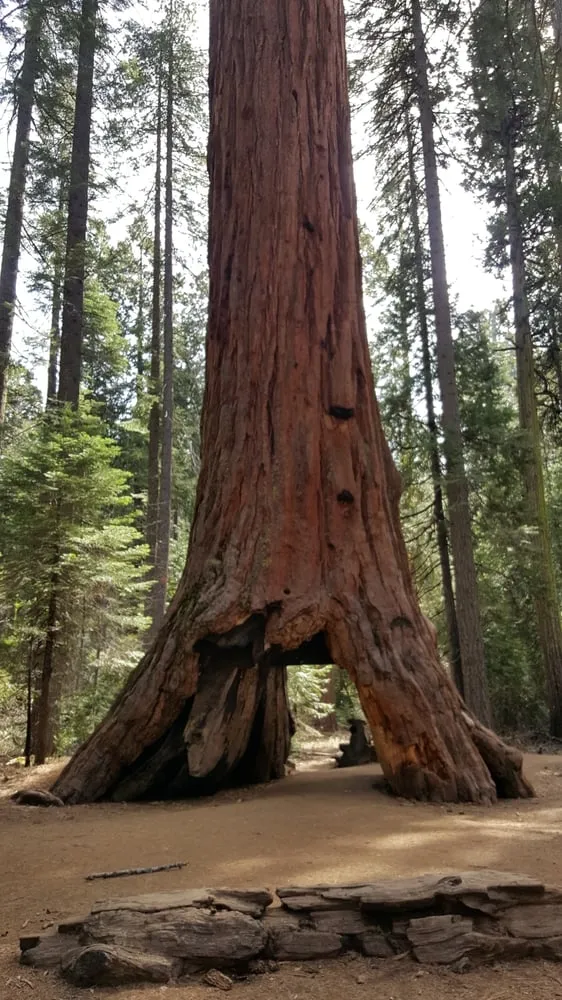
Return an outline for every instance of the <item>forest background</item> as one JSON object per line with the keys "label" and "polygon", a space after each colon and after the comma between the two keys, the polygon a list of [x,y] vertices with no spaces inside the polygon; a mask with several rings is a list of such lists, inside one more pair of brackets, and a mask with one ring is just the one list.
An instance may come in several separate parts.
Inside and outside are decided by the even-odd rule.
{"label": "forest background", "polygon": [[[199,419],[203,396],[206,305],[206,5],[183,2],[5,0],[0,6],[4,72],[2,222],[4,237],[0,329],[0,753],[38,761],[73,748],[103,715],[158,625],[184,566],[199,466]],[[561,52],[557,4],[489,0],[479,3],[348,2],[349,61],[366,301],[373,365],[385,429],[403,480],[402,516],[414,577],[425,612],[436,625],[442,656],[475,714],[505,732],[562,734],[562,639],[560,634],[562,325]],[[335,668],[312,665],[290,668],[291,702],[300,727],[359,712],[351,687]],[[447,371],[436,361],[448,344],[453,354]],[[19,228],[16,296],[11,269]],[[79,364],[71,346],[81,344]]]}

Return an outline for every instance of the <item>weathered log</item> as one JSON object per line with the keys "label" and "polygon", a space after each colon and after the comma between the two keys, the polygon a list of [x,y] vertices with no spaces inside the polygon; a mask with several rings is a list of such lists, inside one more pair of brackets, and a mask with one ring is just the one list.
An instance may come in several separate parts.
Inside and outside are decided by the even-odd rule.
{"label": "weathered log", "polygon": [[203,982],[207,985],[211,986],[224,992],[230,991],[233,987],[233,980],[218,970],[215,969],[211,969],[207,971],[203,977]]}
{"label": "weathered log", "polygon": [[64,921],[55,933],[42,938],[28,936],[21,939],[21,962],[38,968],[60,966],[64,975],[78,985],[111,985],[139,981],[165,982],[199,970],[269,969],[268,961],[330,958],[351,949],[383,960],[397,953],[411,954],[420,962],[449,965],[528,957],[562,960],[562,893],[524,876],[479,870],[447,876],[426,875],[402,880],[382,880],[342,886],[291,887],[277,890],[282,906],[271,908],[272,896],[267,890],[204,889],[152,894],[96,903],[88,917]]}
{"label": "weathered log", "polygon": [[[354,905],[367,912],[396,914],[448,906],[451,900],[462,900],[471,895],[485,897],[495,912],[522,899],[529,900],[543,900],[545,892],[543,884],[531,878],[486,870],[477,870],[448,876],[424,875],[412,878],[380,880],[371,884],[367,883],[341,886],[294,887],[278,888],[277,893],[284,906],[289,909],[321,910],[322,904],[327,908],[338,908],[343,904]],[[311,900],[305,906],[301,905],[303,899]]]}
{"label": "weathered log", "polygon": [[202,464],[186,569],[161,631],[101,726],[71,760],[53,788],[65,802],[191,795],[244,781],[283,777],[290,727],[284,668],[293,663],[336,663],[355,680],[387,783],[397,794],[439,801],[494,802],[498,794],[531,794],[517,763],[498,740],[493,775],[471,736],[458,695],[441,667],[434,633],[422,615],[412,584],[399,518],[400,480],[384,438],[375,396],[361,295],[361,268],[353,176],[343,0],[325,0],[303,5],[301,0],[211,0],[210,269],[210,300],[207,339],[207,379],[202,424]]}
{"label": "weathered log", "polygon": [[422,963],[452,965],[464,958],[477,959],[504,958],[502,959],[523,958],[532,953],[533,947],[529,941],[498,934],[485,934],[474,932],[474,920],[456,915],[437,915],[411,920],[406,933],[413,950],[414,957]]}
{"label": "weathered log", "polygon": [[263,952],[266,942],[266,933],[262,922],[248,915],[236,911],[220,910],[214,913],[202,907],[180,909],[166,909],[151,913],[135,910],[119,909],[92,914],[84,929],[84,936],[89,943],[109,944],[141,951],[149,947],[152,952],[205,965],[231,965],[257,957]]}
{"label": "weathered log", "polygon": [[144,953],[108,945],[96,945],[84,948],[65,959],[62,964],[62,973],[67,980],[80,987],[112,987],[141,982],[166,983],[177,977],[181,967],[181,963],[157,954]]}
{"label": "weathered log", "polygon": [[358,935],[358,940],[360,944],[362,953],[367,956],[378,958],[388,958],[393,956],[394,952],[392,947],[386,935],[379,929],[372,929]]}
{"label": "weathered log", "polygon": [[317,929],[324,932],[328,932],[340,935],[361,935],[373,928],[368,921],[359,911],[351,909],[326,910],[310,911],[310,920]]}
{"label": "weathered log", "polygon": [[268,948],[269,954],[277,960],[290,961],[295,961],[334,957],[342,952],[344,943],[342,935],[329,929],[325,930],[317,928],[311,920],[306,923],[301,922],[289,914],[279,913],[269,913],[266,921]]}
{"label": "weathered log", "polygon": [[36,947],[40,944],[41,940],[41,935],[34,934],[28,935],[20,936],[19,942],[20,946],[20,950],[22,953]]}
{"label": "weathered log", "polygon": [[562,899],[554,902],[532,908],[528,906],[516,906],[510,909],[503,918],[502,923],[510,934],[514,937],[524,937],[532,940],[537,939],[543,939],[558,935],[562,937]]}
{"label": "weathered log", "polygon": [[32,946],[30,938],[20,938],[21,963],[32,967],[51,968],[56,968],[60,966],[62,961],[79,950],[79,943],[75,937],[70,935],[56,933],[41,937],[37,936],[37,943]]}
{"label": "weathered log", "polygon": [[228,910],[245,914],[256,918],[260,917],[273,902],[273,895],[267,890],[198,889],[194,890],[187,889],[165,892],[153,893],[100,901],[92,906],[92,915],[116,911],[136,912],[149,914],[178,909],[184,910],[190,907],[218,910]]}

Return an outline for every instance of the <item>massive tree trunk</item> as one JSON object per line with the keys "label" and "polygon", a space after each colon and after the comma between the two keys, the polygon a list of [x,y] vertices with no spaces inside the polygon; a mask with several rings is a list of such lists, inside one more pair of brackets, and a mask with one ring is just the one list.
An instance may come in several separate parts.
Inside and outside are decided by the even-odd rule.
{"label": "massive tree trunk", "polygon": [[539,641],[545,671],[552,736],[562,737],[562,632],[549,520],[546,502],[540,429],[537,410],[532,336],[530,324],[522,227],[511,122],[509,118],[504,123],[502,139],[504,151],[506,207],[509,236],[515,322],[519,419],[522,436],[522,465],[529,524],[534,532],[534,599]]}
{"label": "massive tree trunk", "polygon": [[459,408],[442,224],[439,185],[433,129],[433,111],[428,77],[426,52],[419,0],[412,0],[412,18],[414,42],[416,87],[420,116],[424,162],[437,345],[437,365],[443,412],[444,449],[447,468],[446,484],[451,546],[455,576],[457,621],[460,645],[464,694],[469,708],[484,725],[490,724],[491,713],[484,654],[484,648],[473,547],[468,485],[464,464],[462,435]]}
{"label": "massive tree trunk", "polygon": [[453,676],[459,692],[464,696],[464,687],[458,626],[449,551],[449,535],[445,516],[437,421],[435,411],[431,352],[429,335],[424,270],[425,249],[420,225],[418,191],[411,120],[408,111],[406,121],[410,199],[410,216],[414,240],[416,307],[422,351],[422,367],[429,439],[430,464],[434,499],[433,506],[440,565],[442,589],[448,640],[448,653]]}
{"label": "massive tree trunk", "polygon": [[164,617],[167,602],[171,517],[172,471],[173,449],[173,413],[174,401],[173,386],[174,364],[173,323],[173,140],[174,118],[174,88],[173,7],[171,3],[168,18],[166,106],[166,157],[164,247],[164,313],[163,338],[162,419],[161,461],[158,504],[158,524],[153,605],[154,623],[160,625]]}
{"label": "massive tree trunk", "polygon": [[27,26],[23,62],[17,88],[17,107],[16,130],[10,175],[0,276],[0,425],[4,424],[7,395],[7,380],[10,357],[23,223],[24,201],[29,151],[29,142],[35,93],[35,86],[38,74],[41,32],[44,16],[44,3],[40,0],[29,0],[27,7]]}
{"label": "massive tree trunk", "polygon": [[440,666],[433,630],[421,613],[413,590],[398,515],[400,483],[383,435],[374,393],[361,297],[361,274],[352,163],[342,0],[320,0],[312,6],[297,0],[211,0],[210,303],[207,342],[207,376],[202,425],[202,466],[186,570],[161,630],[105,720],[67,766],[54,789],[67,802],[177,795],[282,775],[291,735],[283,669],[287,664],[333,662],[348,670],[356,683],[386,778],[396,793],[435,800],[493,801],[497,794],[528,795],[531,790],[521,775],[521,758],[464,714],[458,694]]}
{"label": "massive tree trunk", "polygon": [[98,0],[82,0],[82,6],[72,153],[70,170],[62,327],[60,349],[60,368],[58,394],[59,401],[77,407],[79,399],[82,354],[85,259],[89,194],[90,150],[93,98],[94,65]]}

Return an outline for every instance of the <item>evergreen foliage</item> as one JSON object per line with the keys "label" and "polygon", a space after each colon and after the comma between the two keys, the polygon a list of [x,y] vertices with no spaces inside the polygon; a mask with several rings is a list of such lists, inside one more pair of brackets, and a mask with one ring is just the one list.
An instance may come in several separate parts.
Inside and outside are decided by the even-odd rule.
{"label": "evergreen foliage", "polygon": [[[0,198],[5,248],[17,246],[20,274],[10,278],[0,352],[0,753],[34,756],[42,716],[49,751],[65,752],[88,735],[146,646],[154,583],[169,600],[182,573],[196,501],[205,364],[204,347],[208,292],[204,258],[206,227],[206,68],[196,3],[108,0],[87,3],[28,0],[0,16],[0,54],[3,60],[2,119],[9,126],[10,152]],[[503,731],[544,731],[553,720],[553,695],[541,629],[541,605],[559,622],[562,563],[562,85],[562,74],[551,21],[526,0],[419,4],[417,0],[355,0],[349,4],[350,73],[360,154],[371,157],[373,180],[361,199],[371,205],[361,238],[373,365],[385,430],[403,482],[402,515],[409,556],[424,610],[436,626],[443,663],[462,687],[457,621],[458,589],[452,573],[448,441],[438,369],[437,329],[420,98],[419,43],[413,44],[417,16],[421,19],[438,169],[442,181],[451,163],[488,214],[488,239],[482,261],[490,272],[507,277],[513,264],[513,218],[517,218],[529,336],[527,401],[537,414],[532,443],[521,415],[521,308],[517,291],[481,312],[459,310],[451,299],[454,362],[486,666],[495,726]],[[87,234],[76,238],[84,275],[79,312],[71,310],[67,282],[76,279],[67,247],[80,41],[85,8],[96,16]],[[331,711],[328,688],[341,724],[359,711],[353,690],[328,667],[305,665],[290,669],[290,699],[298,726],[312,726]],[[65,307],[80,337],[80,394],[73,411],[56,403],[61,381],[61,336]],[[169,530],[155,512],[162,497],[164,399],[164,346],[172,354],[173,437]],[[170,543],[168,580],[155,578],[158,544]],[[542,488],[530,498],[529,451],[542,474]],[[540,575],[548,536],[549,580]],[[505,176],[508,155],[514,167],[509,190]]]}

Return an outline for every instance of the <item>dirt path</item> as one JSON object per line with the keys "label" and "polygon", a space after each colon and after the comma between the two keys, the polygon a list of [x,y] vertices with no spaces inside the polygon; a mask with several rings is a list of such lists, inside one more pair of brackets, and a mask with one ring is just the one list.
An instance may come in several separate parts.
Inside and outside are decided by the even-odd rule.
{"label": "dirt path", "polygon": [[[371,787],[379,768],[303,771],[275,785],[190,803],[90,806],[48,810],[19,808],[8,801],[0,802],[0,1000],[65,1000],[93,994],[68,988],[56,978],[24,969],[13,960],[23,923],[28,933],[58,918],[81,912],[99,897],[193,886],[276,886],[289,883],[337,882],[482,867],[522,872],[562,887],[562,757],[529,756],[526,769],[537,789],[538,799],[523,803],[502,803],[491,809],[418,805],[395,800]],[[411,998],[491,1000],[562,997],[562,968],[544,963],[524,963],[460,976],[447,972],[421,970],[408,961],[383,964],[360,958],[318,964],[311,973],[292,965],[274,975],[235,985],[236,1000],[257,1000],[267,994],[276,1000],[358,1000],[367,996],[382,1000],[407,1000]],[[84,882],[84,875],[95,871],[170,863],[187,861],[183,870],[104,883]],[[209,988],[186,986],[122,991],[123,1000],[160,1000],[164,996],[210,1000]],[[94,996],[111,996],[111,991],[95,990]]]}

